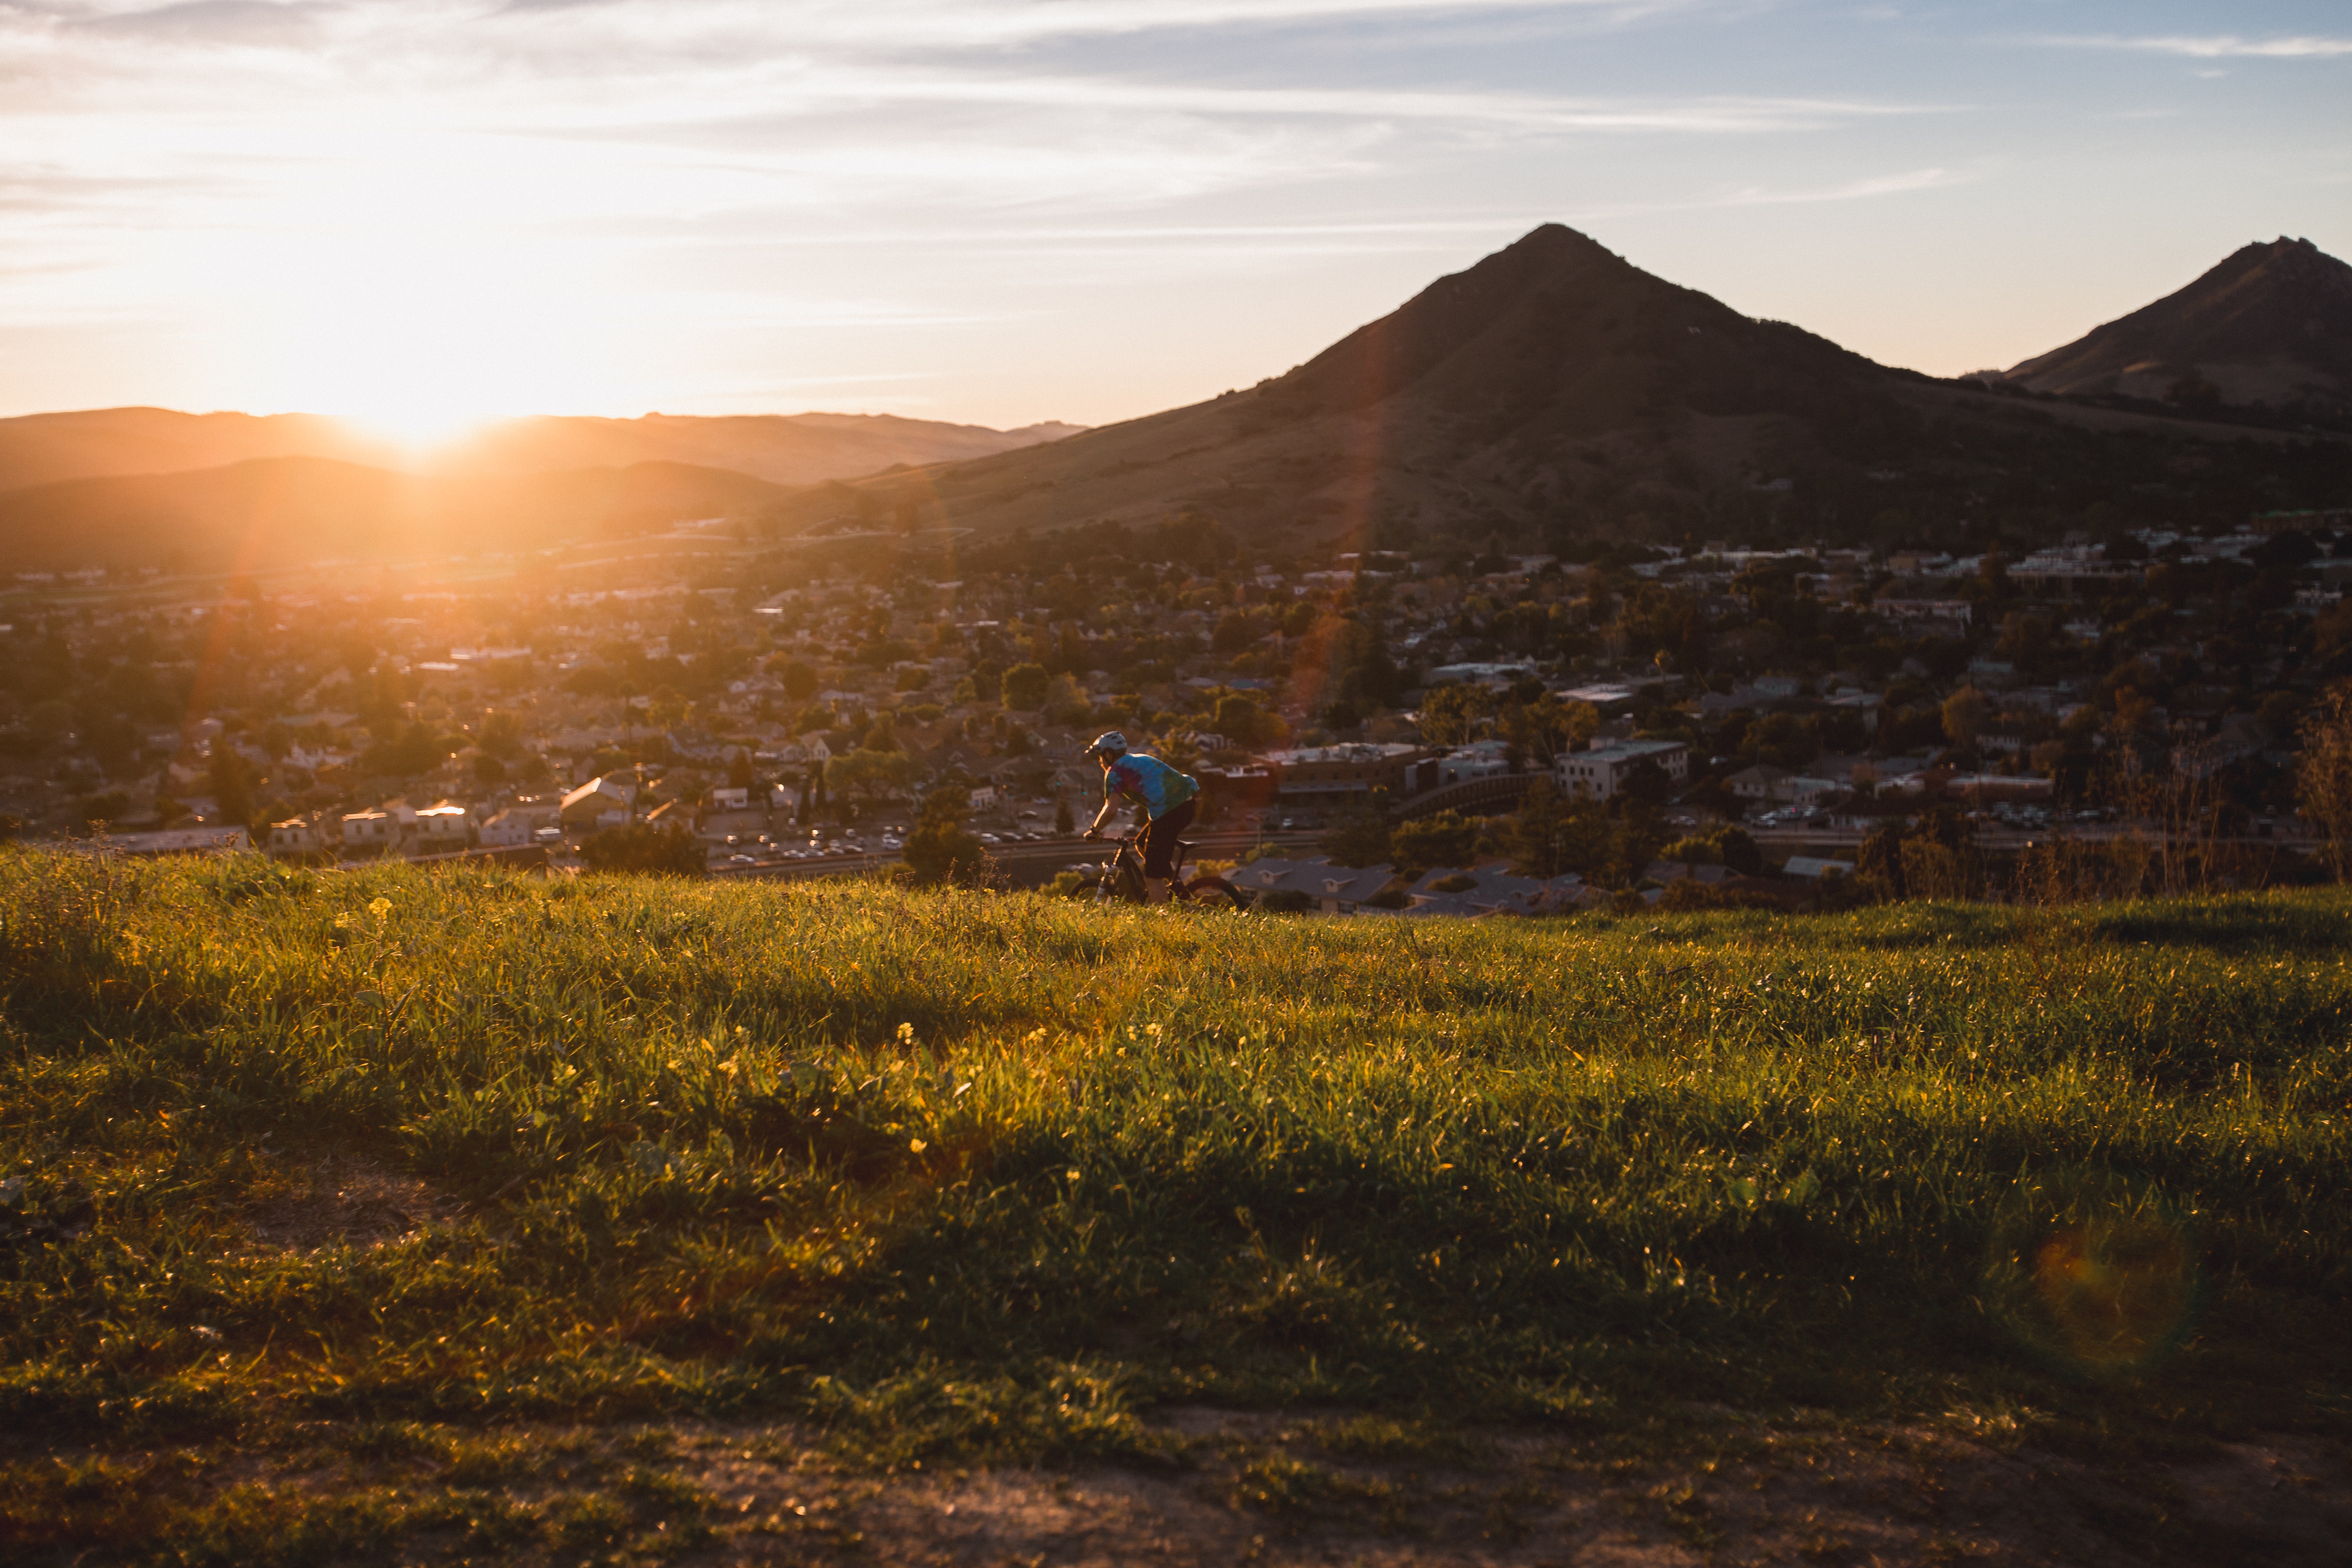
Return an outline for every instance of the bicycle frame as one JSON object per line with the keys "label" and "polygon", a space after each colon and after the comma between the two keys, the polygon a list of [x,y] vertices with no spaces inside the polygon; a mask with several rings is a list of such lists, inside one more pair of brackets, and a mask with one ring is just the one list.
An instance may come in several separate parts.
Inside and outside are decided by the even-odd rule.
{"label": "bicycle frame", "polygon": [[[1147,883],[1142,858],[1137,852],[1133,837],[1109,837],[1114,850],[1095,887],[1097,904],[1106,904],[1116,900],[1141,904],[1147,900]],[[1187,880],[1182,873],[1193,846],[1179,840],[1171,859],[1171,901],[1223,900],[1227,906],[1237,909],[1246,906],[1242,895],[1222,878],[1205,875]]]}

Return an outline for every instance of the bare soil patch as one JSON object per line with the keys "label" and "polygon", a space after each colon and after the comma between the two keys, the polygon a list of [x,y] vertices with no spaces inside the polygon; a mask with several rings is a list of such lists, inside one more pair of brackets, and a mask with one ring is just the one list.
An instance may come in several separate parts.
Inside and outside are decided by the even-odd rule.
{"label": "bare soil patch", "polygon": [[[755,1424],[685,1423],[646,1426],[308,1426],[267,1448],[205,1457],[186,1449],[96,1455],[0,1440],[0,1477],[26,1507],[45,1473],[107,1468],[137,1497],[90,1515],[51,1484],[52,1506],[16,1512],[31,1564],[75,1562],[95,1545],[110,1560],[139,1561],[219,1536],[218,1519],[237,1495],[269,1497],[297,1518],[362,1496],[384,1505],[373,1540],[348,1539],[335,1561],[421,1563],[909,1563],[978,1567],[1243,1564],[1505,1565],[1985,1564],[2078,1568],[2336,1565],[2352,1561],[2352,1443],[2275,1435],[2160,1461],[2074,1458],[2010,1445],[2000,1432],[1763,1421],[1706,1408],[1681,1424],[1578,1436],[1514,1431],[1434,1432],[1375,1417],[1193,1409],[1164,1412],[1165,1462],[1062,1469],[946,1466],[880,1475],[840,1466],[806,1429]],[[152,1515],[126,1531],[125,1510]]]}
{"label": "bare soil patch", "polygon": [[364,1248],[383,1244],[457,1215],[460,1205],[416,1177],[391,1170],[362,1156],[339,1156],[315,1162],[281,1163],[251,1190],[242,1212],[253,1243],[264,1247],[301,1253],[338,1244]]}

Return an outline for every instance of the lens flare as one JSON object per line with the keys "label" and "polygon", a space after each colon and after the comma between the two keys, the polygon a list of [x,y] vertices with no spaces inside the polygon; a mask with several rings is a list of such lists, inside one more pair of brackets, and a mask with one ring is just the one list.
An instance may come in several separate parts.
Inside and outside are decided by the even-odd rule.
{"label": "lens flare", "polygon": [[2070,1370],[2095,1376],[2125,1375],[2146,1369],[2179,1344],[2189,1331],[2201,1289],[2196,1250],[2183,1219],[2148,1185],[2110,1170],[2071,1170],[2023,1177],[2003,1205],[1996,1220],[1984,1278],[1986,1305],[2027,1346]]}

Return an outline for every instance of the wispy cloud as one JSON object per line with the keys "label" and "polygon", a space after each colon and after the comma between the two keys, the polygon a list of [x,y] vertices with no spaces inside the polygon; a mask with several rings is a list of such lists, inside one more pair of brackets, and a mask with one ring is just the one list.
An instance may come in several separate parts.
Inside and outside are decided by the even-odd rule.
{"label": "wispy cloud", "polygon": [[1829,203],[1870,199],[1969,183],[1979,177],[1971,174],[1957,174],[1938,167],[1887,175],[1868,177],[1823,187],[1793,190],[1746,189],[1718,199],[1717,205],[1753,205]]}
{"label": "wispy cloud", "polygon": [[2050,47],[2092,48],[2146,52],[2193,58],[2330,58],[2352,56],[2352,37],[2302,36],[2252,39],[2234,35],[2131,37],[2101,35],[2042,37],[2032,41]]}

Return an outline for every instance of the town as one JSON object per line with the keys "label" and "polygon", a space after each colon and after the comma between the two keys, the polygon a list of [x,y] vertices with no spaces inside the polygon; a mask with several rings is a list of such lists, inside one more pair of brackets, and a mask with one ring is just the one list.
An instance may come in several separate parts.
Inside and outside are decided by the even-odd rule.
{"label": "town", "polygon": [[252,848],[315,864],[492,856],[559,869],[630,866],[727,876],[801,875],[897,865],[919,804],[945,800],[1013,883],[1072,890],[1088,882],[1073,837],[1101,799],[1085,741],[1110,728],[1201,779],[1202,854],[1267,909],[1465,915],[1833,896],[2000,896],[2029,879],[2242,885],[2315,875],[2311,851],[2343,836],[2297,798],[2297,755],[2321,686],[2352,668],[2352,510],[2265,513],[2201,533],[2093,520],[2034,550],[1561,541],[1540,553],[1462,541],[1299,557],[1254,549],[1202,517],[991,542],[838,538],[787,554],[706,522],[617,557],[467,562],[473,576],[314,572],[180,585],[156,576],[19,574],[0,612],[0,827],[137,854]]}

